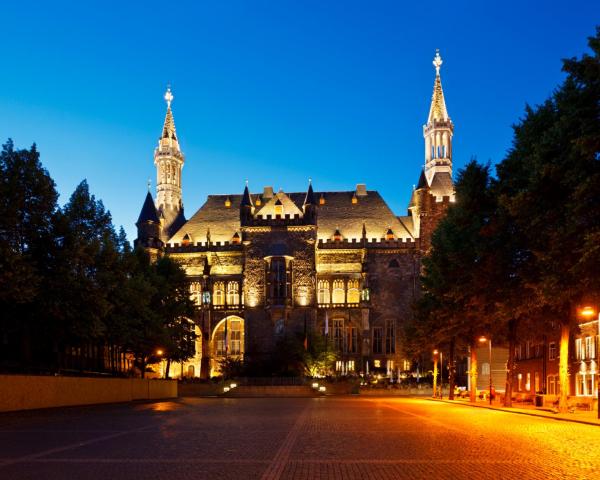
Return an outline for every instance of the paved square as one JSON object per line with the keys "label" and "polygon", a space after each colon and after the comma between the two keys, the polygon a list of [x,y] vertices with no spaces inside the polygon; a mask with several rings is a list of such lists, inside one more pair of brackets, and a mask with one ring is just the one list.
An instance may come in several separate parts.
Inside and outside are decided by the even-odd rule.
{"label": "paved square", "polygon": [[467,478],[471,479],[510,478],[594,478],[600,470],[600,427],[434,402],[423,399],[328,397],[297,399],[229,399],[189,398],[155,403],[71,408],[0,415],[0,479],[129,479],[332,479]]}

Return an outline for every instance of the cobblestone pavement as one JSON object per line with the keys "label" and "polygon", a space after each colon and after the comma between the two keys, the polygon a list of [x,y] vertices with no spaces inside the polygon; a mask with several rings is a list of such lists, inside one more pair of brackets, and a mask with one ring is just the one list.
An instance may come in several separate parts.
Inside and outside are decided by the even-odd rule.
{"label": "cobblestone pavement", "polygon": [[144,404],[71,408],[0,415],[0,479],[103,479],[279,479],[405,479],[428,478],[510,479],[597,478],[600,470],[600,427],[418,399],[329,397],[296,399],[227,399],[191,398]]}

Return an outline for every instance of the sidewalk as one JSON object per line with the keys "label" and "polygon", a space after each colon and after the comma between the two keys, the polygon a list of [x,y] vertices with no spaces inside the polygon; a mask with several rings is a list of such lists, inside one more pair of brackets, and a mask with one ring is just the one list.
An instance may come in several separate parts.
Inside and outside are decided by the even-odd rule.
{"label": "sidewalk", "polygon": [[560,414],[562,413],[553,413],[549,408],[540,408],[533,406],[524,405],[517,407],[507,408],[498,403],[494,403],[490,406],[486,401],[479,401],[475,404],[471,403],[467,400],[453,400],[434,398],[428,400],[479,408],[483,408],[524,415],[543,417],[561,421],[565,421],[600,426],[600,420],[596,411],[576,411],[573,413]]}

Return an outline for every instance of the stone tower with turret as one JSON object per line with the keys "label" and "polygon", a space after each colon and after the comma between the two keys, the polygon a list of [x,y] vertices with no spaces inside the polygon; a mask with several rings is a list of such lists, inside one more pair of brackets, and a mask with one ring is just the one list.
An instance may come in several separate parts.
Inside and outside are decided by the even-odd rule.
{"label": "stone tower with turret", "polygon": [[154,153],[154,162],[157,172],[157,190],[156,205],[161,225],[161,238],[164,243],[185,223],[182,196],[182,171],[184,163],[184,157],[178,141],[171,105],[174,98],[169,87],[164,97],[167,103],[167,110],[162,133]]}
{"label": "stone tower with turret", "polygon": [[440,70],[443,61],[437,50],[433,62],[436,74],[427,123],[423,127],[423,132],[425,149],[424,156],[424,166],[409,205],[409,210],[413,220],[415,235],[419,240],[420,251],[425,252],[429,249],[432,234],[439,221],[445,213],[449,203],[454,202],[454,188],[452,178],[452,142],[454,126],[448,114],[441,81]]}

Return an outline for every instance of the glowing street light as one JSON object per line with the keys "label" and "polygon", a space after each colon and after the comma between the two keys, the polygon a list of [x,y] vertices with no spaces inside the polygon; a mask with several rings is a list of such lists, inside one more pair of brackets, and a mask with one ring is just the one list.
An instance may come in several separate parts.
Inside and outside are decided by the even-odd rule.
{"label": "glowing street light", "polygon": [[158,356],[162,356],[164,352],[163,351],[162,349],[157,349],[156,351],[156,355]]}
{"label": "glowing street light", "polygon": [[489,403],[491,406],[492,402],[492,348],[492,344],[491,337],[489,340],[486,336],[482,336],[477,340],[481,343],[485,343],[486,341],[488,342],[489,350],[489,391],[488,395],[489,399]]}

